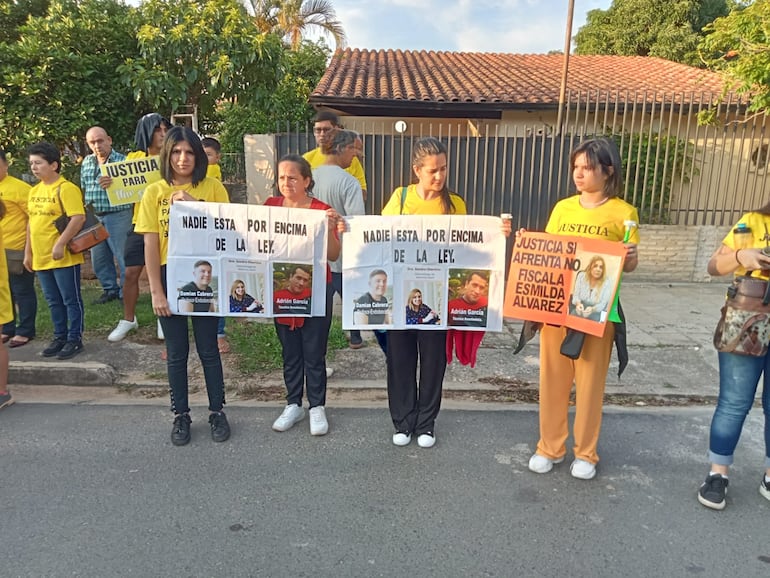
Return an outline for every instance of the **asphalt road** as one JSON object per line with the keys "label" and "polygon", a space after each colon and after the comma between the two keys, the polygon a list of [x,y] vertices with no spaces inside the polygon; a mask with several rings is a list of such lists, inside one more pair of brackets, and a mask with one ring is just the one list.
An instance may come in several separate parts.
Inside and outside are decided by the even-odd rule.
{"label": "asphalt road", "polygon": [[281,435],[269,429],[280,408],[230,408],[233,438],[223,445],[211,442],[203,409],[193,411],[193,442],[179,449],[169,443],[170,413],[158,407],[18,404],[0,412],[0,538],[0,576],[355,576],[715,576],[766,577],[770,575],[769,504],[757,491],[763,462],[762,416],[757,408],[749,418],[732,475],[727,510],[718,514],[699,505],[694,495],[706,472],[706,446],[711,409],[607,410],[602,437],[599,476],[590,483],[570,478],[567,461],[548,475],[532,475],[525,467],[536,440],[537,414],[532,408],[491,411],[443,411],[437,428],[438,442],[434,449],[396,448],[390,442],[391,429],[385,409],[329,409],[330,435],[312,439],[306,421]]}

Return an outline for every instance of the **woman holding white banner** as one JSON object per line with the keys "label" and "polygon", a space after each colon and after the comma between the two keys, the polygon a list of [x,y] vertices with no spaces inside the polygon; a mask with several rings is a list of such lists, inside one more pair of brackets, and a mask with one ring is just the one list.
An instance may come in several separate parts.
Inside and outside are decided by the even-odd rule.
{"label": "woman holding white banner", "polygon": [[[614,323],[607,322],[603,337],[585,335],[581,350],[568,355],[562,354],[562,345],[569,334],[566,327],[543,325],[540,337],[540,436],[535,454],[529,460],[529,469],[536,473],[546,473],[565,458],[568,433],[568,413],[570,393],[574,382],[576,393],[574,428],[574,460],[570,468],[572,477],[588,480],[596,476],[597,447],[602,418],[603,396],[615,333]],[[626,223],[634,222],[633,230],[628,232],[627,253],[623,268],[626,273],[635,270],[638,264],[637,246],[639,235],[635,226],[638,221],[637,209],[616,196],[622,191],[621,164],[616,145],[605,139],[584,140],[570,155],[570,169],[578,193],[560,201],[555,205],[546,227],[546,233],[576,236],[622,242],[626,236]]]}
{"label": "woman holding white banner", "polygon": [[[309,407],[311,435],[325,435],[328,431],[328,423],[325,413],[327,379],[325,358],[332,313],[332,302],[333,292],[331,270],[327,264],[326,273],[326,315],[322,317],[275,317],[274,321],[277,335],[282,347],[284,381],[287,389],[287,404],[282,413],[272,425],[273,430],[281,432],[286,431],[304,418],[305,414],[302,404],[303,388],[306,388]],[[311,196],[313,182],[310,163],[298,155],[285,155],[278,163],[278,186],[281,196],[268,198],[264,205],[306,209],[323,210],[327,211],[329,231],[327,245],[327,259],[332,262],[338,259],[341,248],[338,232],[345,227],[337,212],[328,205]],[[290,280],[295,277],[306,285],[310,278],[309,272],[298,266],[290,276]]]}
{"label": "woman holding white banner", "polygon": [[[184,445],[190,442],[190,409],[188,403],[188,381],[187,364],[189,352],[188,315],[172,315],[169,305],[166,272],[169,222],[168,210],[173,203],[186,201],[229,202],[227,192],[223,185],[215,179],[206,177],[208,161],[198,136],[190,128],[177,126],[169,130],[164,139],[160,152],[160,166],[161,180],[148,186],[141,200],[135,230],[144,236],[145,263],[151,291],[153,310],[158,317],[165,336],[167,353],[167,368],[171,400],[171,408],[175,415],[171,438],[173,445]],[[222,409],[225,402],[223,369],[217,343],[218,318],[213,316],[192,316],[192,324],[196,347],[202,365],[209,401],[209,421],[213,442],[224,442],[230,437],[230,426]],[[212,267],[208,264],[209,277]]]}
{"label": "woman holding white banner", "polygon": [[[440,409],[443,381],[447,363],[447,331],[424,331],[411,329],[407,330],[391,330],[387,332],[387,383],[390,414],[396,431],[392,438],[393,444],[404,447],[410,443],[413,434],[418,436],[418,445],[423,448],[431,448],[435,443],[435,421]],[[383,210],[382,215],[432,215],[467,214],[465,203],[461,197],[450,192],[446,184],[447,174],[447,148],[437,138],[429,137],[414,142],[412,154],[412,167],[417,183],[396,189]],[[510,221],[505,220],[502,225],[504,234],[510,234]],[[417,379],[418,358],[420,367],[419,385]]]}

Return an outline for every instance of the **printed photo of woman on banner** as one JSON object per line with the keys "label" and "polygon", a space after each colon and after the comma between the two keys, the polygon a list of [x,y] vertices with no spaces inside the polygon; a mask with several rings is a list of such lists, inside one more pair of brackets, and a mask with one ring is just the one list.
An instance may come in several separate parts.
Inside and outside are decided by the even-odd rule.
{"label": "printed photo of woman on banner", "polygon": [[579,250],[577,257],[581,263],[587,264],[576,274],[570,297],[569,308],[569,314],[584,319],[604,323],[607,319],[620,268],[621,258],[594,254],[582,254]]}
{"label": "printed photo of woman on banner", "polygon": [[440,281],[420,282],[410,281],[404,281],[404,292],[407,296],[405,311],[405,321],[406,325],[438,325],[442,323],[442,317],[440,313],[441,307],[443,300],[442,283]]}

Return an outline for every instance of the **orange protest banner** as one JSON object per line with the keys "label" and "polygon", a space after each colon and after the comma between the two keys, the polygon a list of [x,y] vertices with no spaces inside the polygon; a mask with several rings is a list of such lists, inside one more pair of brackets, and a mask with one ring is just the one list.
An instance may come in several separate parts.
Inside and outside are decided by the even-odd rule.
{"label": "orange protest banner", "polygon": [[513,250],[504,304],[504,317],[528,320],[569,327],[591,335],[602,336],[606,326],[608,314],[616,293],[622,271],[626,250],[622,243],[579,237],[571,237],[532,232],[526,232],[516,236]]}

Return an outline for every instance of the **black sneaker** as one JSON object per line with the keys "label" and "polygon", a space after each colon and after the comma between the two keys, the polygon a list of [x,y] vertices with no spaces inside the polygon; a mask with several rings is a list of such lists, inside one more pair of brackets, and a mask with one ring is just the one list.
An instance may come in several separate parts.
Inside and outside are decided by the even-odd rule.
{"label": "black sneaker", "polygon": [[105,304],[111,301],[117,300],[121,299],[118,293],[110,292],[103,292],[100,297],[92,302],[92,304],[97,305]]}
{"label": "black sneaker", "polygon": [[44,349],[42,353],[43,357],[52,357],[57,355],[64,347],[67,342],[66,339],[62,338],[56,337],[50,343],[48,347]]}
{"label": "black sneaker", "polygon": [[83,345],[82,341],[78,340],[79,341],[67,341],[58,353],[57,356],[58,359],[63,360],[69,359],[80,353],[83,349]]}
{"label": "black sneaker", "polygon": [[191,419],[189,414],[180,414],[175,417],[171,435],[171,440],[173,444],[179,446],[188,444],[191,438],[190,429]]}
{"label": "black sneaker", "polygon": [[759,489],[760,494],[767,499],[770,500],[770,482],[766,482],[764,474],[761,483]]}
{"label": "black sneaker", "polygon": [[229,439],[231,431],[225,413],[220,411],[216,413],[211,413],[209,416],[209,422],[211,429],[211,434],[213,442],[223,442]]}
{"label": "black sneaker", "polygon": [[725,496],[729,480],[720,474],[714,474],[708,476],[704,482],[700,487],[698,494],[698,499],[701,504],[709,508],[717,510],[723,510],[726,505]]}

